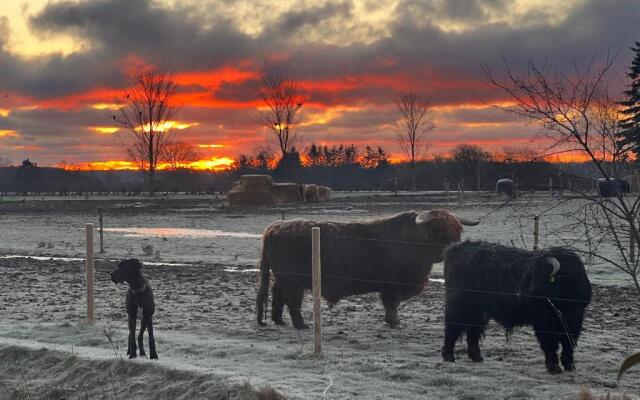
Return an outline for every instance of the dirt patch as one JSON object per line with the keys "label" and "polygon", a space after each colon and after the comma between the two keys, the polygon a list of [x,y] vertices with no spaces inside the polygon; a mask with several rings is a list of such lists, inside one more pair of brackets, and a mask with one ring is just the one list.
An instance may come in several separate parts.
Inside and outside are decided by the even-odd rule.
{"label": "dirt patch", "polygon": [[230,384],[216,376],[169,369],[149,364],[133,363],[120,360],[106,361],[89,360],[65,353],[45,349],[31,350],[13,346],[0,347],[0,398],[14,400],[31,399],[110,399],[209,399],[266,400],[285,400],[285,397],[268,386],[257,390],[248,384]]}
{"label": "dirt patch", "polygon": [[[640,385],[640,370],[629,370],[618,388],[615,378],[620,362],[637,344],[639,297],[630,289],[594,286],[594,299],[587,311],[584,332],[576,352],[577,372],[552,376],[546,373],[542,354],[530,328],[518,329],[506,343],[503,330],[495,324],[490,325],[482,345],[486,363],[477,364],[467,361],[463,345],[458,346],[457,364],[442,363],[440,355],[443,337],[443,285],[433,281],[423,294],[403,304],[400,309],[401,329],[390,329],[382,322],[383,310],[377,295],[366,295],[346,299],[331,309],[324,308],[323,319],[325,357],[319,360],[311,357],[312,340],[311,331],[298,332],[290,327],[269,326],[260,329],[255,322],[256,272],[230,271],[223,263],[176,266],[150,266],[145,272],[157,296],[156,337],[161,362],[177,368],[188,365],[218,376],[250,381],[253,386],[269,385],[295,399],[322,398],[326,389],[328,398],[397,399],[422,397],[462,399],[547,398],[570,398],[583,386],[588,386],[598,395],[613,391],[633,394]],[[103,333],[104,328],[113,329],[117,355],[123,356],[126,349],[125,287],[113,285],[106,273],[113,268],[114,263],[98,262],[96,266],[96,298],[98,325],[91,327],[81,323],[85,314],[83,262],[41,261],[29,259],[0,259],[0,309],[5,310],[0,326],[0,341],[15,338],[36,341],[50,347],[86,346],[112,352],[111,346]],[[310,302],[308,296],[303,307],[305,319],[311,320]]]}

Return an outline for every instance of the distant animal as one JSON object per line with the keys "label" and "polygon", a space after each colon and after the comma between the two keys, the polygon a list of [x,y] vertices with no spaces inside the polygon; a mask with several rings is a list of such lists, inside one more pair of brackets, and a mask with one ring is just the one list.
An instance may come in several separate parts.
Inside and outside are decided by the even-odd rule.
{"label": "distant animal", "polygon": [[148,333],[150,356],[151,359],[158,359],[156,351],[153,327],[153,316],[155,311],[154,294],[148,282],[143,276],[141,271],[143,267],[142,263],[136,259],[128,259],[120,262],[116,268],[111,274],[112,281],[117,284],[127,282],[129,286],[125,300],[125,304],[128,317],[128,321],[129,333],[127,354],[130,359],[136,358],[136,340],[135,342],[136,322],[137,318],[141,318],[141,326],[138,338],[139,356],[146,356],[143,345],[143,335],[146,329]]}
{"label": "distant animal", "polygon": [[444,247],[453,242],[459,241],[463,230],[462,225],[476,225],[477,223],[458,217],[446,210],[437,209],[425,212],[406,212],[390,217],[371,221],[342,223],[298,220],[280,221],[272,224],[264,231],[258,296],[256,300],[257,322],[263,326],[263,313],[269,290],[270,271],[273,272],[272,320],[279,325],[284,325],[283,316],[284,305],[287,305],[293,326],[298,329],[306,328],[301,312],[304,289],[311,289],[311,227],[320,227],[321,249],[322,296],[332,305],[345,297],[372,292],[379,292],[385,311],[385,320],[392,328],[399,325],[397,310],[400,303],[420,293],[427,284],[433,263],[441,261]]}
{"label": "distant animal", "polygon": [[326,201],[330,198],[332,193],[332,189],[326,186],[320,186],[319,185],[318,190],[319,201]]}
{"label": "distant animal", "polygon": [[509,197],[513,197],[514,195],[514,184],[512,179],[499,179],[496,184],[496,193],[500,194],[504,194],[508,196]]}
{"label": "distant animal", "polygon": [[304,192],[305,202],[308,203],[317,203],[320,201],[319,194],[319,188],[317,185],[313,184],[306,184],[308,185],[304,185]]}
{"label": "distant animal", "polygon": [[444,361],[455,361],[454,352],[455,343],[464,332],[467,338],[467,353],[472,361],[483,362],[479,343],[489,319],[493,319],[506,328],[508,334],[517,326],[531,325],[545,356],[546,369],[552,374],[561,373],[557,352],[562,343],[561,361],[565,371],[574,370],[574,350],[581,332],[585,309],[591,300],[592,289],[582,261],[573,251],[559,247],[536,251],[531,251],[480,241],[466,241],[449,246],[444,252],[444,270],[446,294],[445,301],[445,338],[442,353]]}
{"label": "distant animal", "polygon": [[276,183],[271,186],[271,191],[275,204],[300,203],[305,203],[305,197],[304,188],[302,184],[292,183]]}
{"label": "distant animal", "polygon": [[616,178],[598,178],[598,186],[599,192],[601,197],[606,198],[615,197],[617,193],[623,194],[630,193],[630,186],[628,182],[622,179]]}

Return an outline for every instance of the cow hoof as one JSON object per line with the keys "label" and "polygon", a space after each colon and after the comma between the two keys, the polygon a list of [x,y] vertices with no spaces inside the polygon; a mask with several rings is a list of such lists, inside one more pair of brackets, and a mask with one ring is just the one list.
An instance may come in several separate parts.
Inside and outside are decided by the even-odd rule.
{"label": "cow hoof", "polygon": [[563,365],[565,371],[566,371],[570,372],[575,371],[575,365],[573,364],[566,364],[568,365]]}
{"label": "cow hoof", "polygon": [[309,329],[309,325],[305,324],[300,324],[302,325],[294,325],[295,329],[300,330],[304,330]]}
{"label": "cow hoof", "polygon": [[555,367],[548,368],[548,372],[553,375],[561,374],[563,372],[561,368],[558,366],[553,366]]}
{"label": "cow hoof", "polygon": [[263,327],[267,325],[266,323],[262,321],[258,321],[258,326],[259,326]]}
{"label": "cow hoof", "polygon": [[469,355],[469,358],[474,362],[478,363],[482,363],[484,360],[482,356],[480,355]]}
{"label": "cow hoof", "polygon": [[140,351],[139,354],[140,357],[146,357],[146,353],[144,351]]}
{"label": "cow hoof", "polygon": [[452,354],[443,354],[443,361],[448,362],[455,362],[455,356]]}
{"label": "cow hoof", "polygon": [[157,360],[158,359],[158,355],[154,353],[152,355],[151,353],[150,359],[152,359]]}
{"label": "cow hoof", "polygon": [[279,326],[286,326],[286,323],[282,320],[274,320],[274,323]]}
{"label": "cow hoof", "polygon": [[138,357],[137,356],[134,352],[134,354],[129,354],[129,359],[133,359]]}

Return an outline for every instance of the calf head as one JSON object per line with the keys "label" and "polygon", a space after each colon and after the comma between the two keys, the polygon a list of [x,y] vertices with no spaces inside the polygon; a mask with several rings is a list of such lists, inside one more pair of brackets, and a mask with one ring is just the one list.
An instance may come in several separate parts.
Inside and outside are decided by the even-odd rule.
{"label": "calf head", "polygon": [[111,277],[112,281],[116,284],[126,282],[131,282],[135,277],[139,275],[142,268],[142,264],[139,260],[135,259],[128,259],[120,262],[117,266],[115,270],[111,273]]}
{"label": "calf head", "polygon": [[460,241],[463,229],[463,225],[470,226],[476,226],[480,221],[471,221],[457,216],[447,210],[441,209],[435,209],[425,212],[419,213],[416,217],[415,222],[419,230],[424,236],[428,243],[441,246],[440,252],[436,261],[442,261],[442,250],[451,243]]}

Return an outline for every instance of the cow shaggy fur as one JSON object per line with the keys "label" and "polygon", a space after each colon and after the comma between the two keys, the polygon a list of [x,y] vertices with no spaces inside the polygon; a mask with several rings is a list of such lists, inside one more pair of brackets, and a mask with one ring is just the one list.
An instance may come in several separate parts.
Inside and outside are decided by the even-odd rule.
{"label": "cow shaggy fur", "polygon": [[467,339],[467,354],[475,362],[483,361],[479,345],[489,319],[493,319],[505,327],[508,333],[515,327],[528,325],[533,327],[538,341],[545,355],[545,363],[549,373],[561,373],[557,352],[562,343],[561,363],[566,371],[574,370],[573,352],[581,332],[585,309],[591,300],[592,289],[582,261],[574,252],[563,248],[553,248],[537,251],[531,251],[479,241],[466,241],[449,246],[445,253],[445,264],[444,269],[446,293],[445,312],[445,339],[442,353],[444,361],[455,361],[454,348],[456,342],[465,332]]}
{"label": "cow shaggy fur", "polygon": [[373,221],[344,223],[297,220],[275,222],[264,231],[260,270],[260,280],[257,298],[257,319],[259,324],[263,324],[263,314],[268,295],[270,275],[270,270],[274,277],[272,305],[272,320],[277,324],[283,325],[283,309],[287,305],[294,327],[300,329],[306,328],[301,312],[304,289],[311,289],[311,227],[319,227],[321,233],[322,295],[331,305],[346,297],[372,292],[379,292],[385,309],[385,321],[394,328],[399,324],[397,310],[400,303],[420,293],[427,283],[433,263],[441,261],[444,247],[453,242],[459,241],[463,229],[461,223],[474,224],[458,218],[447,210],[432,210],[421,213],[413,211]]}

